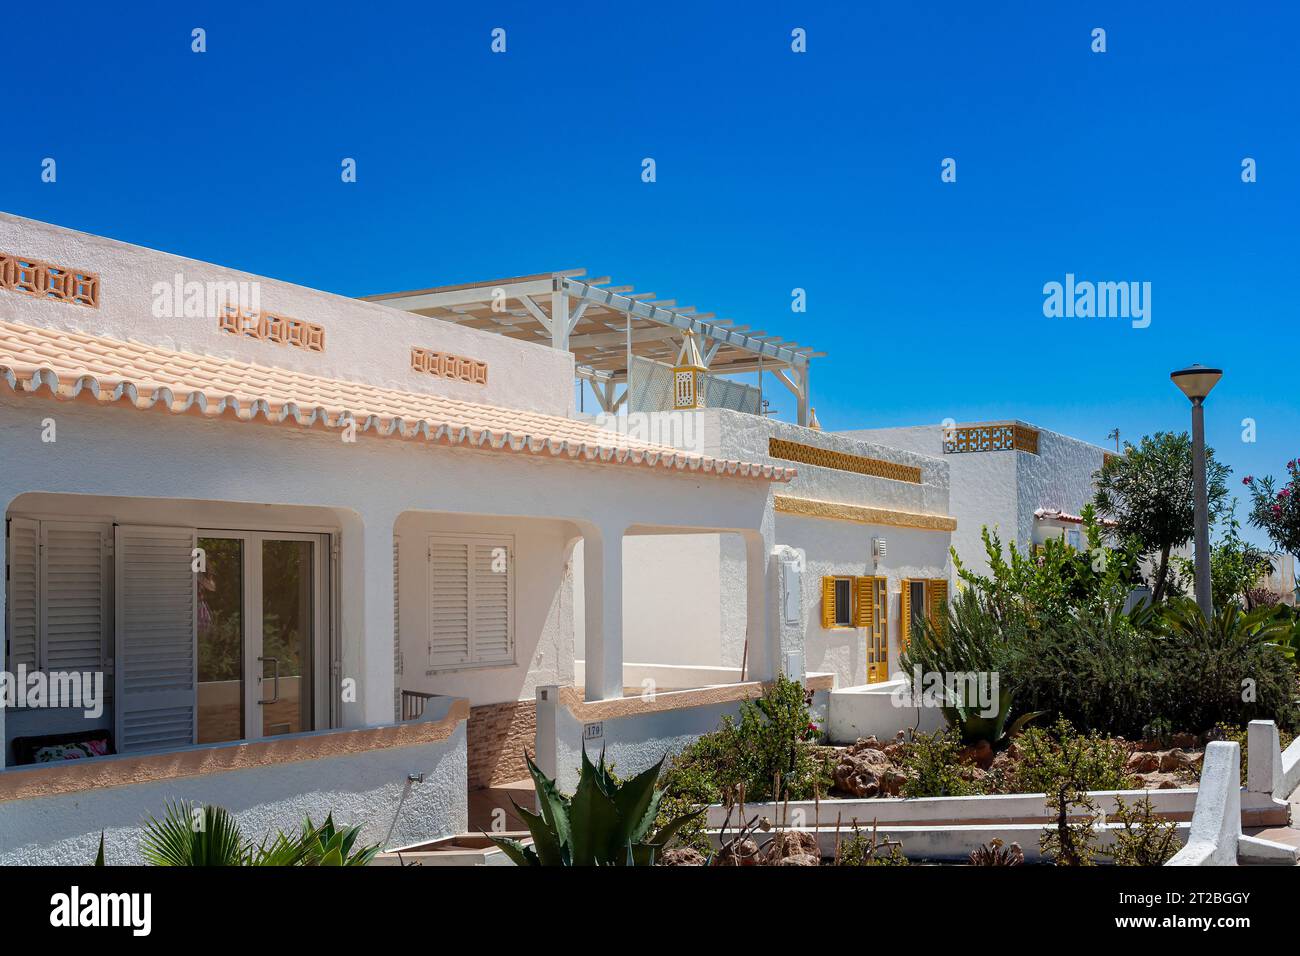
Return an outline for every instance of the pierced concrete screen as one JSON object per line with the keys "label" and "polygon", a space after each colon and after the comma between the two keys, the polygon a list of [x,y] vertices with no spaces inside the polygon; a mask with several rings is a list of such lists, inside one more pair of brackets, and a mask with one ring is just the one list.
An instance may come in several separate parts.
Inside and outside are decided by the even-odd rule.
{"label": "pierced concrete screen", "polygon": [[98,308],[99,303],[100,279],[96,274],[10,253],[0,252],[0,287],[8,291],[40,298]]}

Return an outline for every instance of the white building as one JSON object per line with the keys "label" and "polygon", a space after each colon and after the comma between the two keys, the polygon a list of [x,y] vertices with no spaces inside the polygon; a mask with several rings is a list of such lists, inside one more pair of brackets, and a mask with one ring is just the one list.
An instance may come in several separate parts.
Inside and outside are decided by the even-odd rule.
{"label": "white building", "polygon": [[[174,798],[228,806],[252,832],[298,828],[305,812],[366,825],[366,838],[399,847],[466,830],[468,788],[522,776],[522,746],[536,745],[540,763],[557,773],[584,739],[602,740],[627,773],[705,731],[786,666],[801,667],[802,656],[776,622],[775,491],[794,479],[798,466],[760,454],[742,460],[680,450],[604,429],[574,414],[574,357],[566,350],[251,275],[0,214],[0,501],[5,513],[6,692],[23,690],[0,714],[0,862],[87,862],[103,830],[110,861],[136,860],[140,824]],[[646,678],[624,668],[624,593],[637,590],[624,558],[625,541],[680,535],[727,535],[740,542],[744,574],[727,606],[742,618],[745,671],[729,683],[686,669],[659,676],[657,695],[624,696]],[[546,277],[547,298],[573,331],[584,312],[602,313],[557,276]],[[57,672],[86,694],[52,700],[27,693],[32,676]],[[806,358],[769,346],[771,359],[806,384]],[[639,602],[636,613],[671,627],[672,608]],[[751,445],[723,436],[715,447],[745,452]],[[514,290],[503,300],[520,313],[526,292]],[[823,699],[831,679],[808,678]]]}
{"label": "white building", "polygon": [[1111,452],[1092,444],[1017,420],[949,425],[942,424],[846,431],[839,434],[941,458],[949,467],[951,489],[949,509],[958,524],[952,542],[964,566],[979,574],[989,570],[981,535],[983,527],[997,531],[1005,547],[1014,542],[1022,552],[1050,538],[1063,538],[1078,548],[1086,545],[1080,512],[1094,498],[1095,476]]}

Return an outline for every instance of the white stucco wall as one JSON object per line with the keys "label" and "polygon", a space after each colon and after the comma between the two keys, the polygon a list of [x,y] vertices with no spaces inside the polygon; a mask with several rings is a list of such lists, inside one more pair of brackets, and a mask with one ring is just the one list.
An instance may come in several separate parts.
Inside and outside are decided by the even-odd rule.
{"label": "white stucco wall", "polygon": [[[101,275],[99,309],[48,301],[9,292],[0,292],[0,319],[35,326],[77,331],[330,377],[490,404],[522,408],[563,416],[573,412],[573,360],[570,354],[390,308],[112,240],[0,213],[0,249]],[[257,282],[261,309],[323,326],[326,336],[325,351],[318,353],[220,332],[216,315],[203,318],[155,318],[154,283],[172,284],[177,273],[187,282]],[[410,369],[410,350],[415,345],[488,362],[487,385],[446,380]]]}
{"label": "white stucco wall", "polygon": [[[745,599],[743,545],[734,535],[658,535],[654,536],[631,536],[623,540],[625,566],[636,570],[624,578],[625,660],[638,662],[706,666],[735,666],[740,663],[723,657],[723,606],[730,608],[734,644],[736,635],[743,645]],[[740,551],[737,587],[725,594],[720,579],[723,547],[727,545]]]}
{"label": "white stucco wall", "polygon": [[[574,682],[573,585],[572,572],[567,559],[569,544],[579,531],[570,522],[516,518],[410,513],[399,516],[395,529],[400,538],[399,607],[404,667],[400,682],[404,689],[468,698],[473,706],[512,700],[532,699],[537,685]],[[514,539],[513,621],[515,641],[515,664],[430,670],[428,654],[430,627],[429,573],[427,554],[428,535],[436,533],[510,534]]]}

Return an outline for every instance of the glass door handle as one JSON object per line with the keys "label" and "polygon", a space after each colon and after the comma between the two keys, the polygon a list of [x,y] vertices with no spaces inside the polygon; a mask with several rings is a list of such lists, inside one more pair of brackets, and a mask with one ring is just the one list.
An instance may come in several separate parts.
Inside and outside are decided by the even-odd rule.
{"label": "glass door handle", "polygon": [[270,661],[273,665],[273,697],[269,700],[257,700],[260,705],[272,704],[279,701],[279,662],[277,657],[260,657],[256,659],[260,662],[265,662]]}

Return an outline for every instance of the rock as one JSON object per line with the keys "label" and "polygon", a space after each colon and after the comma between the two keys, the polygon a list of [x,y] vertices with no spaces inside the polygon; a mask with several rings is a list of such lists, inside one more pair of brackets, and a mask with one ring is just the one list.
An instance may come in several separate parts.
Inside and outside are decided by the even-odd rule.
{"label": "rock", "polygon": [[857,754],[867,750],[881,751],[884,746],[874,735],[864,738],[859,738],[853,746],[848,748],[850,753]]}
{"label": "rock", "polygon": [[1137,751],[1130,755],[1126,762],[1126,770],[1131,773],[1140,774],[1155,772],[1160,769],[1161,759],[1157,754],[1143,751]]}
{"label": "rock", "polygon": [[893,763],[900,765],[906,753],[906,745],[901,743],[893,743],[885,746],[882,751]]}
{"label": "rock", "polygon": [[1171,743],[1173,747],[1188,750],[1196,750],[1200,748],[1200,736],[1189,733],[1178,733],[1171,736]]}
{"label": "rock", "polygon": [[715,864],[719,866],[753,866],[759,864],[759,850],[757,844],[751,839],[747,838],[730,842],[720,850],[715,860]]}
{"label": "rock", "polygon": [[784,858],[774,865],[783,866],[821,866],[821,856],[809,854],[796,854],[791,856]]}
{"label": "rock", "polygon": [[860,770],[855,765],[846,762],[837,766],[833,772],[834,786],[836,790],[857,798],[870,798],[876,796],[879,791],[878,779],[869,771]]}
{"label": "rock", "polygon": [[657,865],[666,866],[704,866],[705,858],[699,851],[689,847],[679,847],[663,851],[657,858]]}
{"label": "rock", "polygon": [[902,787],[908,779],[905,773],[895,770],[889,770],[880,777],[879,789],[881,793],[887,796],[894,797],[899,795]]}
{"label": "rock", "polygon": [[1178,747],[1160,754],[1160,771],[1186,770],[1194,766],[1194,757]]}
{"label": "rock", "polygon": [[820,865],[820,850],[816,837],[811,832],[796,830],[786,830],[777,833],[767,847],[764,862],[768,865],[808,865],[801,863],[786,863],[787,858],[811,856],[815,862],[811,865]]}
{"label": "rock", "polygon": [[840,791],[856,797],[865,798],[874,797],[879,789],[879,776],[891,767],[889,759],[881,750],[866,749],[859,753],[844,752],[840,755],[839,762],[832,771],[835,788]]}
{"label": "rock", "polygon": [[1155,788],[1160,790],[1173,789],[1178,789],[1178,784],[1171,780],[1166,779],[1161,781]]}

